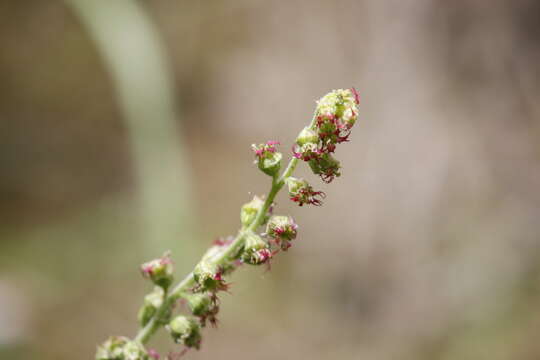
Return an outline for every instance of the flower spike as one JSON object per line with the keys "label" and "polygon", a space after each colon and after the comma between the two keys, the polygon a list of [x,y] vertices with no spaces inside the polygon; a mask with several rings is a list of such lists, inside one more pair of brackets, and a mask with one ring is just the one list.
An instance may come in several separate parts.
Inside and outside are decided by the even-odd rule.
{"label": "flower spike", "polygon": [[[300,160],[307,163],[314,174],[318,175],[324,182],[329,183],[341,175],[341,163],[334,157],[338,145],[349,141],[352,128],[358,118],[359,95],[355,88],[334,90],[319,99],[311,123],[300,131],[292,147],[292,157],[283,171],[281,165],[283,155],[278,150],[279,142],[272,140],[252,146],[256,164],[260,170],[271,177],[271,188],[267,195],[255,196],[240,208],[240,228],[236,236],[217,238],[204,254],[191,273],[173,287],[173,268],[170,253],[166,253],[161,257],[145,263],[141,266],[142,275],[153,283],[153,289],[145,297],[138,314],[140,329],[133,339],[119,336],[111,337],[98,347],[95,360],[160,360],[160,354],[154,349],[146,350],[144,346],[160,327],[165,327],[175,343],[184,347],[167,352],[166,359],[170,360],[182,358],[190,348],[199,349],[202,341],[201,329],[209,323],[213,327],[217,326],[217,318],[221,305],[218,295],[230,288],[229,275],[242,265],[264,265],[270,270],[270,262],[281,253],[288,250],[298,234],[298,226],[290,215],[273,215],[276,195],[286,184],[290,200],[302,207],[304,205],[322,206],[326,193],[315,190],[306,180],[293,177],[293,173]],[[188,315],[178,314],[188,311]]]}

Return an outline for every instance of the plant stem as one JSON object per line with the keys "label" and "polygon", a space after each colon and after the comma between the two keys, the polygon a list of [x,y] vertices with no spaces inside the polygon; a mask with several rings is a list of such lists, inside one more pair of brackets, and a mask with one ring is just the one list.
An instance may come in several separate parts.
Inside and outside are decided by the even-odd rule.
{"label": "plant stem", "polygon": [[[299,160],[293,157],[290,161],[287,167],[279,179],[277,175],[272,178],[272,185],[263,205],[259,210],[253,222],[247,228],[240,230],[238,234],[233,241],[227,248],[212,259],[215,264],[219,266],[229,261],[232,254],[243,245],[245,238],[248,233],[256,230],[261,226],[270,207],[274,201],[275,197],[284,185],[287,178],[291,176]],[[169,295],[165,294],[163,303],[154,316],[144,327],[140,329],[134,339],[142,344],[146,343],[158,329],[163,324],[163,320],[168,311],[177,299],[181,297],[182,293],[186,292],[195,285],[193,272],[191,272],[169,292]]]}
{"label": "plant stem", "polygon": [[[281,176],[277,174],[272,177],[272,185],[263,205],[259,210],[253,222],[246,228],[242,228],[230,245],[212,259],[215,265],[220,266],[231,260],[231,256],[243,245],[245,238],[248,233],[256,231],[262,224],[267,213],[277,194],[294,171],[298,162],[298,158],[292,157]],[[174,302],[195,285],[195,281],[193,272],[191,272],[170,291],[165,293],[163,303],[151,320],[142,328],[138,332],[134,340],[144,344],[147,342],[163,323],[169,309],[173,306]],[[309,126],[311,128],[315,125],[316,117],[315,111]]]}
{"label": "plant stem", "polygon": [[281,177],[279,181],[280,185],[280,187],[284,185],[285,181],[291,176],[295,169],[298,162],[298,159],[296,158],[292,158],[289,163],[288,166]]}

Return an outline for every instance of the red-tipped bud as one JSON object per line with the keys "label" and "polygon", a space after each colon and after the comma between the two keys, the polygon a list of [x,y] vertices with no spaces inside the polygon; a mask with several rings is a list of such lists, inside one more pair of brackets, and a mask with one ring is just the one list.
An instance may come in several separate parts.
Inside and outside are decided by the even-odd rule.
{"label": "red-tipped bud", "polygon": [[252,144],[252,148],[255,154],[256,158],[255,162],[258,166],[261,171],[270,176],[275,176],[279,171],[281,164],[282,154],[277,151],[275,145],[280,143],[276,141],[268,141],[264,144]]}
{"label": "red-tipped bud", "polygon": [[272,256],[272,252],[270,251],[269,246],[261,237],[253,233],[248,233],[246,237],[244,248],[241,256],[242,262],[253,265],[259,265],[265,263],[270,260]]}
{"label": "red-tipped bud", "polygon": [[325,193],[321,191],[314,191],[307,181],[303,179],[298,179],[293,177],[287,178],[287,184],[288,186],[290,199],[295,202],[300,206],[307,204],[318,206],[322,205],[322,200],[325,196]]}
{"label": "red-tipped bud", "polygon": [[215,264],[212,260],[207,258],[202,260],[197,265],[194,270],[193,275],[197,285],[195,289],[198,292],[203,292],[207,291],[210,292],[215,293],[219,291],[225,291],[228,289],[228,285],[225,281],[223,277],[223,268]]}
{"label": "red-tipped bud", "polygon": [[141,271],[144,277],[148,278],[155,284],[159,286],[164,288],[168,288],[171,284],[173,280],[173,267],[169,252],[166,252],[161,258],[155,259],[141,265]]}
{"label": "red-tipped bud", "polygon": [[318,101],[316,110],[317,118],[317,125],[319,128],[344,130],[343,129],[351,129],[357,118],[359,112],[357,106],[359,102],[358,94],[354,88],[350,89],[343,89],[335,90],[327,94]]}
{"label": "red-tipped bud", "polygon": [[267,227],[266,232],[269,237],[273,239],[276,244],[280,246],[282,250],[287,250],[290,246],[290,241],[296,238],[298,225],[294,221],[291,217],[287,216],[272,216],[269,221]]}

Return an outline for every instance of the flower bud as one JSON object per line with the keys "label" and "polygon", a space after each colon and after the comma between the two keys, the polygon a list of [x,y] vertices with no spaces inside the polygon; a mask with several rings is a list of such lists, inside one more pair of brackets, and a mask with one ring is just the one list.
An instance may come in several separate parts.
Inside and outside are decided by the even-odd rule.
{"label": "flower bud", "polygon": [[228,286],[225,282],[223,278],[223,269],[211,261],[203,259],[196,266],[193,273],[194,279],[196,281],[197,285],[196,291],[201,292],[209,291],[210,292],[215,292],[228,289]]}
{"label": "flower bud", "polygon": [[303,179],[299,179],[291,176],[285,180],[288,187],[289,194],[295,194],[297,193],[309,185],[307,181]]}
{"label": "flower bud", "polygon": [[325,197],[325,193],[321,191],[314,191],[307,181],[303,179],[298,179],[293,177],[289,177],[286,181],[288,186],[290,199],[295,202],[300,206],[303,206],[303,204],[309,204],[313,205],[318,206],[322,205],[322,200],[320,199]]}
{"label": "flower bud", "polygon": [[341,89],[332,91],[324,96],[318,101],[315,113],[316,121],[313,128],[304,128],[297,138],[296,142],[292,149],[294,157],[309,162],[314,172],[320,174],[324,181],[331,182],[335,176],[339,176],[338,167],[331,167],[328,169],[319,169],[320,166],[331,165],[336,164],[327,164],[327,159],[320,159],[334,152],[337,144],[348,141],[351,129],[356,121],[358,112],[358,95],[355,88],[345,90]]}
{"label": "flower bud", "polygon": [[255,219],[258,212],[264,205],[264,201],[260,198],[258,196],[254,196],[254,198],[250,202],[243,205],[241,209],[241,213],[240,216],[241,222],[244,227],[248,227]]}
{"label": "flower bud", "polygon": [[319,134],[314,130],[308,127],[306,127],[301,131],[296,140],[296,143],[293,147],[293,154],[296,158],[308,161],[319,156],[320,152],[318,144],[319,140]]}
{"label": "flower bud", "polygon": [[339,177],[341,174],[339,170],[341,167],[340,162],[331,155],[325,152],[321,157],[309,161],[309,165],[312,170],[314,174],[319,175],[324,182],[329,183],[336,177]]}
{"label": "flower bud", "polygon": [[161,258],[155,259],[143,264],[141,267],[141,271],[144,277],[148,278],[155,284],[163,288],[168,288],[172,284],[173,280],[173,270],[172,261],[170,258],[170,253],[166,252]]}
{"label": "flower bud", "polygon": [[343,110],[343,112],[341,118],[342,123],[343,123],[346,128],[351,128],[354,124],[357,118],[357,114],[354,109],[356,107],[348,107]]}
{"label": "flower bud", "polygon": [[317,102],[317,107],[316,111],[317,119],[317,124],[320,128],[324,125],[332,124],[333,128],[337,128],[339,130],[352,128],[357,118],[358,110],[358,95],[355,89],[345,89],[334,90],[326,95]]}
{"label": "flower bud", "polygon": [[144,348],[140,343],[133,341],[126,337],[120,336],[113,336],[106,340],[102,345],[98,346],[95,359],[98,360],[149,360],[148,354]]}
{"label": "flower bud", "polygon": [[257,159],[256,159],[255,163],[258,164],[259,169],[269,176],[275,176],[279,171],[281,164],[282,154],[276,151],[275,145],[280,143],[276,141],[268,141],[267,143],[258,145],[252,144],[252,148],[255,153]]}
{"label": "flower bud", "polygon": [[166,327],[173,339],[175,343],[184,345],[188,347],[193,347],[197,349],[201,346],[201,329],[199,325],[195,319],[186,316],[180,315],[170,321]]}
{"label": "flower bud", "polygon": [[201,341],[200,327],[198,323],[195,319],[180,315],[171,320],[167,328],[173,339],[177,343],[182,344],[188,347],[194,347],[199,350]]}
{"label": "flower bud", "polygon": [[277,152],[261,158],[257,161],[259,169],[269,176],[274,176],[279,172],[281,164],[282,154]]}
{"label": "flower bud", "polygon": [[216,316],[219,311],[218,297],[214,294],[204,293],[203,294],[197,293],[195,294],[190,294],[185,297],[187,301],[188,306],[193,314],[199,318],[200,323],[203,328],[206,324],[206,320],[210,321],[211,325],[216,325],[217,321]]}
{"label": "flower bud", "polygon": [[267,235],[274,239],[276,244],[280,245],[282,250],[287,250],[290,246],[290,241],[296,238],[298,225],[294,221],[291,217],[287,216],[272,216],[269,221],[267,227],[266,231]]}
{"label": "flower bud", "polygon": [[317,132],[309,127],[305,127],[300,133],[296,139],[296,143],[300,146],[302,146],[306,144],[317,144],[319,140],[319,136]]}
{"label": "flower bud", "polygon": [[262,238],[254,233],[250,232],[246,236],[244,247],[241,257],[242,261],[245,263],[253,265],[259,265],[264,263],[268,261],[272,256],[272,252],[270,251],[269,246]]}
{"label": "flower bud", "polygon": [[163,288],[159,287],[155,287],[153,291],[145,296],[143,305],[140,309],[138,315],[138,319],[141,326],[145,326],[155,314],[157,310],[163,303],[164,292]]}
{"label": "flower bud", "polygon": [[187,301],[189,307],[194,316],[200,316],[205,313],[209,310],[212,304],[212,300],[210,295],[206,293],[202,294],[195,293],[197,294],[190,294],[185,297]]}
{"label": "flower bud", "polygon": [[313,143],[307,143],[301,146],[295,145],[292,150],[294,158],[300,159],[304,161],[307,161],[318,158],[322,152],[322,151],[317,144]]}

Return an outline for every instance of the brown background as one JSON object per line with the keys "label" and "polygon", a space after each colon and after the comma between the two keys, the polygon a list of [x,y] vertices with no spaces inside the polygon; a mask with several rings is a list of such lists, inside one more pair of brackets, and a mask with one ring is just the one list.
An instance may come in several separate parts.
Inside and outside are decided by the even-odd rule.
{"label": "brown background", "polygon": [[[236,233],[239,207],[254,193],[265,193],[269,180],[253,167],[250,143],[274,139],[282,141],[286,153],[299,130],[310,120],[315,100],[333,88],[355,86],[361,94],[361,114],[350,141],[336,151],[343,166],[343,176],[327,187],[304,168],[298,172],[328,194],[323,208],[296,208],[280,194],[277,211],[295,216],[301,233],[292,251],[274,260],[272,271],[241,269],[233,278],[232,295],[224,295],[219,330],[206,329],[202,351],[188,354],[191,359],[510,359],[538,359],[540,319],[540,140],[539,113],[540,7],[537,1],[375,1],[311,1],[138,1],[130,4],[148,21],[162,52],[137,48],[140,52],[164,58],[163,70],[136,56],[120,64],[133,82],[142,79],[145,86],[131,88],[139,124],[126,112],[114,72],[76,8],[59,1],[0,1],[0,357],[8,359],[92,359],[96,344],[113,334],[132,335],[137,329],[135,314],[148,285],[139,278],[137,264],[172,248],[179,275],[188,271],[214,237]],[[120,43],[137,47],[139,36],[121,0],[118,15],[104,19],[99,29],[122,35]],[[151,344],[162,350],[175,348],[163,333]],[[170,91],[151,79],[161,70]],[[131,64],[141,64],[143,70],[129,73]],[[95,7],[111,6],[112,2],[95,1]],[[137,152],[133,142],[140,141],[142,151]]]}

